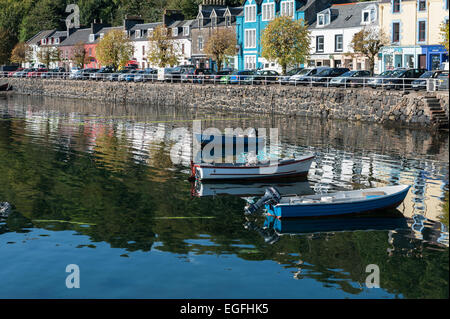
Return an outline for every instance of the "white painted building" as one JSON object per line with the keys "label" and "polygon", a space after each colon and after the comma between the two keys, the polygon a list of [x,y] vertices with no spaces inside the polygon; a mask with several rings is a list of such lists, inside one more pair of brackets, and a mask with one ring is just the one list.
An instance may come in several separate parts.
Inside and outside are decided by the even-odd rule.
{"label": "white painted building", "polygon": [[[310,26],[311,38],[311,46],[310,59],[307,65],[312,66],[346,67],[352,70],[357,70],[362,69],[369,70],[370,66],[367,58],[353,55],[350,45],[354,35],[365,27],[378,28],[378,1],[373,1],[369,2],[361,2],[345,4],[335,4],[328,8],[317,13],[317,20]],[[374,73],[378,72],[378,66],[376,63]]]}

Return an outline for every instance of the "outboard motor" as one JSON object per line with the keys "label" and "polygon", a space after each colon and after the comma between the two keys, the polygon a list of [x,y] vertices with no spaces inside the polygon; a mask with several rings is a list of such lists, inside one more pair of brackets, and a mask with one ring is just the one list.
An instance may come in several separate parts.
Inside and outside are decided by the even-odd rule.
{"label": "outboard motor", "polygon": [[7,202],[0,202],[0,217],[7,218],[11,212],[12,208],[10,204]]}
{"label": "outboard motor", "polygon": [[268,188],[267,188],[265,193],[257,202],[246,207],[245,208],[245,214],[248,215],[254,214],[261,207],[266,204],[270,204],[274,205],[278,204],[281,199],[281,195],[280,194],[275,188],[271,187],[270,187]]}

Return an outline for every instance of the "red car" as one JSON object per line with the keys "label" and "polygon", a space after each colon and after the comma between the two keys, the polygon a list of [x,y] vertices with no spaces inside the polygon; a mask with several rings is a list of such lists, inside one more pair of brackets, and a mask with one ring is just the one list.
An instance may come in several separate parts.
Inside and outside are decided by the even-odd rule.
{"label": "red car", "polygon": [[48,69],[42,68],[37,69],[36,71],[30,72],[27,74],[27,77],[35,78],[39,77],[40,78],[42,73],[44,73],[48,72]]}
{"label": "red car", "polygon": [[8,72],[8,76],[7,74],[8,77],[12,77],[14,73],[21,71],[25,70],[23,69],[25,68],[18,68],[18,69],[14,71]]}

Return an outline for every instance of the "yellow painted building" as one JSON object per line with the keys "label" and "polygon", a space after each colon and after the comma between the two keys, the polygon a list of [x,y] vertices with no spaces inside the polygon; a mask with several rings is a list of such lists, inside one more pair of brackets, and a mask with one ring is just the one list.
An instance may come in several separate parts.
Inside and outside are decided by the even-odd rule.
{"label": "yellow painted building", "polygon": [[448,61],[448,53],[440,43],[442,42],[441,25],[448,22],[449,17],[448,0],[382,0],[379,5],[379,9],[380,15],[379,20],[380,26],[389,39],[390,45],[384,47],[381,52],[380,69],[383,71],[399,67],[420,68],[425,68],[429,70],[440,68],[441,64]]}

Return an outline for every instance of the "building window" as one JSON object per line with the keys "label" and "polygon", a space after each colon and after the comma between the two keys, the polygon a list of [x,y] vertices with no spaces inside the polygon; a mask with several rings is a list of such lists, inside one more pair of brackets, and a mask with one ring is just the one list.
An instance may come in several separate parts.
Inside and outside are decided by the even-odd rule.
{"label": "building window", "polygon": [[46,39],[42,39],[41,42],[42,45],[45,45],[46,43]]}
{"label": "building window", "polygon": [[280,12],[282,16],[288,16],[293,17],[294,15],[294,1],[285,1],[281,3],[281,7]]}
{"label": "building window", "polygon": [[176,37],[177,35],[178,37],[178,28],[172,28],[172,36]]}
{"label": "building window", "polygon": [[425,42],[426,40],[426,21],[422,20],[419,20],[418,23],[418,42]]}
{"label": "building window", "polygon": [[249,5],[245,7],[245,22],[256,22],[256,5]]}
{"label": "building window", "polygon": [[59,44],[59,38],[55,38],[55,44]]}
{"label": "building window", "polygon": [[201,51],[203,50],[203,37],[199,36],[201,37],[198,37],[198,50]]}
{"label": "building window", "polygon": [[185,36],[189,36],[189,26],[184,26],[183,29],[183,35]]}
{"label": "building window", "polygon": [[185,46],[183,42],[181,45],[181,52],[184,56],[185,52]]}
{"label": "building window", "polygon": [[427,7],[426,9],[426,0],[418,0],[418,11],[426,11]]}
{"label": "building window", "polygon": [[142,55],[145,56],[145,46],[142,46]]}
{"label": "building window", "polygon": [[392,0],[392,12],[395,13],[399,13],[401,9],[401,0]]}
{"label": "building window", "polygon": [[88,53],[90,58],[91,56],[92,58],[92,48],[89,48]]}
{"label": "building window", "polygon": [[323,52],[324,50],[324,36],[317,36],[316,39],[316,52]]}
{"label": "building window", "polygon": [[231,27],[231,16],[226,16],[225,21],[226,19],[226,27]]}
{"label": "building window", "polygon": [[275,11],[275,4],[273,3],[267,3],[262,5],[262,20],[265,21],[269,21],[274,19]]}
{"label": "building window", "polygon": [[211,23],[213,28],[217,27],[217,17],[212,17],[211,19]]}
{"label": "building window", "polygon": [[394,43],[398,43],[400,40],[400,23],[398,22],[394,22],[392,25],[392,42]]}
{"label": "building window", "polygon": [[343,50],[343,36],[342,34],[339,34],[335,35],[335,51],[338,52],[342,52]]}
{"label": "building window", "polygon": [[95,35],[94,34],[90,34],[89,36],[89,40],[90,42],[94,42],[95,40]]}
{"label": "building window", "polygon": [[245,40],[244,47],[247,48],[256,48],[256,29],[246,29],[245,32]]}
{"label": "building window", "polygon": [[135,33],[136,38],[141,38],[141,30],[136,30]]}
{"label": "building window", "polygon": [[244,68],[247,69],[256,69],[256,56],[245,56],[244,64]]}
{"label": "building window", "polygon": [[100,33],[100,39],[103,39],[104,35],[104,33]]}

